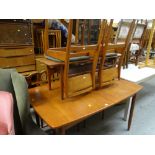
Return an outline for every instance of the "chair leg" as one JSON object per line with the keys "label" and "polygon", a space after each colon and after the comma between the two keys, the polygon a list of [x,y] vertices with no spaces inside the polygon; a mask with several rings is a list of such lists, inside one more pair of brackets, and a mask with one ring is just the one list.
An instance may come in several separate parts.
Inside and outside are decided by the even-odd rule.
{"label": "chair leg", "polygon": [[105,115],[104,110],[103,112],[102,110],[101,115],[102,120],[103,120]]}
{"label": "chair leg", "polygon": [[86,128],[86,120],[84,120],[83,123],[83,127]]}
{"label": "chair leg", "polygon": [[53,69],[48,66],[47,67],[47,75],[49,87],[49,90],[51,90],[51,77],[53,74]]}
{"label": "chair leg", "polygon": [[77,126],[77,132],[81,131],[80,130],[80,124],[81,123],[77,124],[76,128]]}
{"label": "chair leg", "polygon": [[37,125],[40,127],[40,119],[37,113],[35,111],[35,116]]}
{"label": "chair leg", "polygon": [[43,128],[43,120],[41,118],[41,128]]}

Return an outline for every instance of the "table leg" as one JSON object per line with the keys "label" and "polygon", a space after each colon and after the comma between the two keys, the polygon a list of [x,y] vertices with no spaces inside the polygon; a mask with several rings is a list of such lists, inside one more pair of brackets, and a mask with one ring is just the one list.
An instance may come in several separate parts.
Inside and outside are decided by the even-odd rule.
{"label": "table leg", "polygon": [[61,135],[65,135],[65,130],[66,132],[65,127],[61,127],[61,128],[55,130],[56,134]]}
{"label": "table leg", "polygon": [[34,114],[35,112],[36,122],[39,127],[40,127],[40,119],[37,113],[35,111]]}
{"label": "table leg", "polygon": [[52,67],[51,69],[48,65],[47,67],[47,76],[48,80],[49,90],[51,90],[51,77],[53,73]]}
{"label": "table leg", "polygon": [[123,117],[124,121],[127,121],[128,120],[129,112],[131,105],[132,97],[130,97],[127,102],[126,105],[124,113],[124,119]]}
{"label": "table leg", "polygon": [[128,130],[130,130],[131,125],[132,121],[134,108],[135,106],[136,94],[132,97],[132,99],[131,106],[129,115],[128,126]]}
{"label": "table leg", "polygon": [[63,101],[64,97],[64,89],[63,76],[63,66],[61,66],[60,69],[60,79],[61,85],[60,83],[61,87],[61,98]]}
{"label": "table leg", "polygon": [[101,112],[101,117],[103,121],[105,115],[104,110]]}

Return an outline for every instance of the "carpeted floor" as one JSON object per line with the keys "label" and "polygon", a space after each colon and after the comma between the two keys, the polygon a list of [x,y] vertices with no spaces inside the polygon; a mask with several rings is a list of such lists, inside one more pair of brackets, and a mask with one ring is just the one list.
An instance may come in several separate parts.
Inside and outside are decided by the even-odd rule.
{"label": "carpeted floor", "polygon": [[[102,120],[101,115],[101,113],[95,115],[86,120],[86,125],[84,128],[84,123],[81,123],[77,126],[75,126],[67,130],[66,134],[71,135],[148,135],[155,134],[155,78],[153,78],[149,80],[140,84],[144,86],[144,87],[142,91],[138,94],[137,98],[136,103],[132,125],[130,131],[127,131],[127,121],[124,121],[123,119],[125,104],[122,104],[118,105],[106,110],[105,113],[104,120]],[[44,130],[48,131],[49,134],[53,134],[47,126]]]}

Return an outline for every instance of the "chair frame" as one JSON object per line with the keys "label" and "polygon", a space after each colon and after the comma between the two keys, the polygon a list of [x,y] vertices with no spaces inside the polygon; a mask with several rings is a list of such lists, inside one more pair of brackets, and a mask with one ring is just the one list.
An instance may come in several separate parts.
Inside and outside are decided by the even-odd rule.
{"label": "chair frame", "polygon": [[[118,47],[117,44],[119,45],[119,43],[116,42],[116,39],[113,48],[110,48],[111,44],[110,43],[112,30],[113,20],[111,20],[109,25],[107,24],[105,31],[108,33],[105,33],[102,42],[102,47],[100,52],[101,60],[101,61],[98,73],[99,81],[99,88],[100,88],[105,85],[108,85],[114,82],[115,79],[120,79],[121,70],[121,66],[122,66],[125,55],[127,52],[130,41],[130,37],[131,38],[134,26],[134,19],[129,28],[129,30],[127,36],[124,40],[124,43],[120,44]],[[104,67],[106,55],[107,53],[111,52],[122,54],[121,55],[117,64],[117,66],[113,66],[113,67],[109,69],[105,69]],[[106,82],[101,81],[104,79],[106,78],[109,80]],[[118,31],[120,31],[119,29]],[[122,42],[122,39],[121,40]]]}
{"label": "chair frame", "polygon": [[[121,20],[118,28],[115,40],[115,43],[122,42],[126,43],[125,44],[125,51],[124,55],[123,62],[122,61],[123,68],[128,68],[129,53],[129,49],[130,47],[131,41],[133,34],[135,26],[135,24],[136,20],[134,19],[131,21],[133,22],[129,22]],[[119,36],[122,26],[127,26],[128,28],[129,29],[127,34],[126,37],[122,39],[123,38],[119,39]]]}
{"label": "chair frame", "polygon": [[[144,24],[138,23],[138,20],[137,23],[136,23],[132,38],[131,44],[134,43],[138,44],[139,45],[139,49],[135,55],[134,54],[135,58],[135,62],[134,60],[135,65],[138,65],[139,57],[140,57],[142,53],[142,49],[144,46],[144,42],[145,34],[147,26],[147,24]],[[143,30],[142,34],[138,37],[134,37],[135,34],[138,28],[139,29],[140,28],[144,29]],[[129,56],[131,54],[129,50]]]}
{"label": "chair frame", "polygon": [[[75,62],[69,62],[70,58],[82,56],[91,56],[93,57],[92,64],[92,69],[91,73],[92,77],[92,87],[95,88],[95,77],[96,67],[98,59],[99,52],[101,47],[101,43],[103,36],[103,32],[105,25],[105,20],[102,22],[98,40],[98,43],[93,45],[71,45],[71,41],[73,24],[73,20],[71,19],[69,22],[68,28],[68,32],[67,43],[66,47],[58,48],[49,48],[48,41],[48,36],[47,38],[48,30],[48,20],[45,20],[45,43],[46,41],[45,51],[46,55],[47,55],[60,60],[64,62],[64,66],[63,70],[61,74],[61,79],[62,99],[69,97],[68,92],[68,84],[69,76],[68,78],[69,68],[69,64],[73,63]],[[69,52],[71,51],[74,51],[74,53]]]}

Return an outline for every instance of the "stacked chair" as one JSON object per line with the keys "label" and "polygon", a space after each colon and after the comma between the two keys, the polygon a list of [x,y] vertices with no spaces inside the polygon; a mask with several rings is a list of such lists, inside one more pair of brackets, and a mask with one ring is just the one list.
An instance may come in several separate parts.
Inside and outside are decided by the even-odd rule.
{"label": "stacked chair", "polygon": [[[48,20],[45,21],[45,36],[46,48],[45,57],[53,61],[62,62],[64,63],[64,68],[60,70],[61,78],[61,95],[62,99],[75,96],[92,91],[93,89],[100,88],[106,85],[112,84],[116,79],[120,79],[120,73],[124,58],[127,51],[129,47],[130,40],[132,35],[135,22],[135,20],[133,20],[129,23],[122,21],[115,39],[113,43],[111,39],[113,20],[108,21],[106,20],[101,20],[101,23],[99,27],[99,33],[97,43],[92,44],[83,40],[84,36],[82,34],[80,40],[77,35],[79,28],[79,24],[78,26],[79,21],[77,19],[76,26],[75,43],[72,42],[73,24],[73,20],[69,20],[68,29],[67,43],[66,47],[56,48],[48,48],[48,38],[46,34],[48,34]],[[125,35],[124,33],[125,30]]]}
{"label": "stacked chair", "polygon": [[115,43],[125,43],[125,50],[123,64],[123,68],[128,68],[129,53],[130,49],[131,42],[133,34],[133,33],[135,26],[135,22],[137,21],[133,20],[121,20],[119,23],[117,32],[115,40]]}
{"label": "stacked chair", "polygon": [[105,19],[102,22],[97,44],[89,45],[79,45],[71,44],[72,35],[73,23],[73,19],[69,21],[68,31],[67,46],[64,48],[48,48],[46,52],[46,57],[55,61],[59,61],[64,62],[64,68],[62,72],[61,73],[61,78],[62,98],[70,97],[92,91],[95,86],[95,75],[98,58],[99,53],[101,46],[101,42],[103,37],[103,33],[106,23]]}
{"label": "stacked chair", "polygon": [[107,22],[104,35],[102,39],[102,48],[101,48],[99,57],[98,62],[98,67],[97,65],[98,70],[98,74],[97,78],[98,88],[102,88],[102,87],[113,83],[116,79],[120,79],[120,72],[124,56],[125,50],[126,48],[125,43],[113,43],[111,39],[112,31],[113,20],[110,20],[109,24],[108,22]]}
{"label": "stacked chair", "polygon": [[147,26],[147,24],[145,23],[138,23],[138,21],[137,19],[137,23],[136,23],[132,38],[132,39],[129,52],[129,60],[137,65],[141,56],[144,55],[143,49],[145,44],[144,43],[144,39]]}

